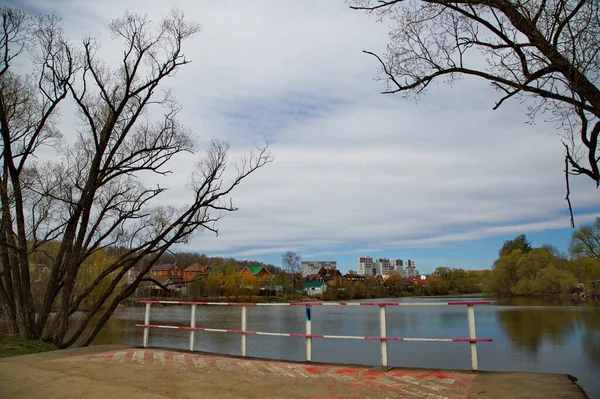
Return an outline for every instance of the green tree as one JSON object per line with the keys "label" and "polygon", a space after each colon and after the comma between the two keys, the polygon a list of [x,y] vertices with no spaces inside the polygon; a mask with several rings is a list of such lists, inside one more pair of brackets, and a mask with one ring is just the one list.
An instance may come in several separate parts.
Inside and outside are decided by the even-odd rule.
{"label": "green tree", "polygon": [[442,278],[429,278],[424,285],[424,290],[427,295],[448,295],[450,292],[449,285],[448,281]]}
{"label": "green tree", "polygon": [[600,280],[600,261],[595,259],[585,257],[587,258],[575,258],[569,261],[569,269],[573,275],[577,278],[579,282],[584,283],[594,280]]}
{"label": "green tree", "polygon": [[524,254],[519,250],[515,250],[506,255],[501,256],[495,263],[492,271],[487,281],[487,288],[492,292],[505,296],[533,296],[556,295],[569,293],[577,285],[577,279],[569,270],[569,264],[566,259],[553,255],[549,249],[544,247],[534,249]]}
{"label": "green tree", "polygon": [[527,239],[526,235],[522,234],[516,237],[515,239],[511,240],[507,240],[503,245],[499,251],[499,256],[510,254],[513,251],[519,249],[522,253],[526,253],[532,250],[531,243]]}
{"label": "green tree", "polygon": [[514,294],[513,290],[518,281],[517,272],[517,263],[522,254],[521,250],[515,250],[506,255],[501,256],[494,264],[490,275],[486,283],[486,291],[505,296],[510,296]]}
{"label": "green tree", "polygon": [[600,217],[597,217],[594,223],[580,227],[579,229],[572,234],[572,236],[569,247],[569,251],[572,258],[591,258],[600,261]]}

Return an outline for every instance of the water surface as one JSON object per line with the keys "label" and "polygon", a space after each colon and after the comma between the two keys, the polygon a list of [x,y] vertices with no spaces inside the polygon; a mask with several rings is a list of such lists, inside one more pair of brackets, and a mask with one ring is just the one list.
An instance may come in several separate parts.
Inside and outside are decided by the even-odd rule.
{"label": "water surface", "polygon": [[[600,398],[600,305],[552,299],[491,299],[490,306],[476,306],[476,328],[478,338],[492,338],[495,342],[478,344],[479,370],[533,371],[571,374],[577,377],[591,398]],[[387,307],[388,337],[468,338],[466,306]],[[389,366],[453,369],[470,369],[469,345],[465,343],[441,343],[390,341],[388,345]],[[379,336],[379,307],[345,307],[321,306],[312,308],[312,333],[317,334]],[[378,365],[382,362],[379,341],[325,339],[313,339],[313,361]],[[248,331],[299,333],[305,333],[305,307],[283,307],[248,307]],[[120,343],[139,346],[142,342],[142,329],[133,325],[143,322],[144,307],[119,309],[92,344]],[[305,360],[305,342],[304,338],[270,337],[248,335],[248,356],[293,360]],[[198,307],[196,322],[197,327],[240,329],[240,307]],[[195,350],[234,355],[240,355],[240,335],[197,331]],[[190,306],[153,306],[150,324],[190,325]],[[150,334],[150,346],[189,349],[189,332],[151,329]],[[420,298],[387,299],[383,301],[418,302],[462,301],[481,298]]]}

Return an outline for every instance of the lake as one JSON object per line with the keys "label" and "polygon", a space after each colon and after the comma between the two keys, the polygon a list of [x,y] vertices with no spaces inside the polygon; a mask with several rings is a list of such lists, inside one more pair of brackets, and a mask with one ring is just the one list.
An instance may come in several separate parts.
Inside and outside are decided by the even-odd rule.
{"label": "lake", "polygon": [[[576,376],[591,398],[600,398],[600,305],[555,299],[517,298],[508,299],[486,298],[492,305],[475,306],[477,338],[492,338],[495,342],[478,344],[479,370],[531,371],[559,373],[567,373]],[[468,331],[466,306],[387,307],[387,333],[388,337],[468,338]],[[452,369],[470,369],[469,345],[465,343],[444,343],[389,341],[388,346],[389,366]],[[379,307],[320,307],[312,307],[312,334],[379,336]],[[380,341],[325,339],[313,339],[313,361],[373,365],[380,365]],[[248,331],[305,333],[305,307],[277,307],[249,307],[247,313]],[[142,344],[142,328],[135,327],[135,323],[143,323],[144,307],[120,308],[92,344],[119,343],[138,346]],[[247,356],[305,361],[305,338],[255,336],[248,335]],[[240,307],[198,306],[196,327],[240,329]],[[196,332],[195,350],[234,355],[240,355],[240,335],[211,332]],[[190,306],[154,306],[151,315],[151,324],[189,325]],[[189,349],[189,332],[182,331],[150,329],[150,346]],[[463,297],[457,298],[423,297],[380,300],[387,302],[432,302],[482,300],[481,297]]]}

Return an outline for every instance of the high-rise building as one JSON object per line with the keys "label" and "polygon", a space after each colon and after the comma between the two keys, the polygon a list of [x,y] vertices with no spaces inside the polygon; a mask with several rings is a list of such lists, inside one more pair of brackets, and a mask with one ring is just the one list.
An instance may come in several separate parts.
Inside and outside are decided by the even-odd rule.
{"label": "high-rise building", "polygon": [[414,260],[408,259],[406,268],[405,273],[406,278],[413,279],[418,277],[419,273],[417,269],[416,268],[416,264]]}
{"label": "high-rise building", "polygon": [[358,274],[361,275],[372,275],[376,274],[376,270],[374,267],[373,263],[373,259],[370,257],[360,257],[358,260]]}
{"label": "high-rise building", "polygon": [[403,260],[398,258],[397,258],[390,259],[390,271],[396,271],[401,272],[403,269]]}
{"label": "high-rise building", "polygon": [[321,268],[332,269],[337,269],[337,261],[301,261],[301,271],[303,278],[310,274],[316,274]]}
{"label": "high-rise building", "polygon": [[371,257],[360,257],[358,260],[358,274],[363,276],[378,275],[387,275],[392,271],[397,271],[402,278],[413,279],[418,277],[419,273],[416,268],[416,264],[414,260],[407,260],[405,269],[403,260],[398,258],[389,259],[385,258],[377,258],[375,262]]}
{"label": "high-rise building", "polygon": [[382,275],[386,275],[389,273],[390,269],[390,260],[386,258],[378,258],[375,266],[376,272],[377,274]]}

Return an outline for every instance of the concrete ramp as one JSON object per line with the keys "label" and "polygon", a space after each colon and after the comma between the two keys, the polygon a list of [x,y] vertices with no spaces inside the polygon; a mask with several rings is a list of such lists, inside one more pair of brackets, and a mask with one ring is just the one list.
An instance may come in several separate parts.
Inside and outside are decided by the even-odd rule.
{"label": "concrete ramp", "polygon": [[394,369],[385,371],[356,366],[313,364],[261,360],[164,350],[117,347],[91,347],[0,359],[0,398],[46,399],[63,398],[131,398],[135,399],[184,398],[253,398],[257,399],[280,398],[324,399],[361,398],[420,398],[443,399],[476,398],[490,399],[501,398],[585,398],[583,392],[565,375],[530,373],[461,372],[449,371]]}

